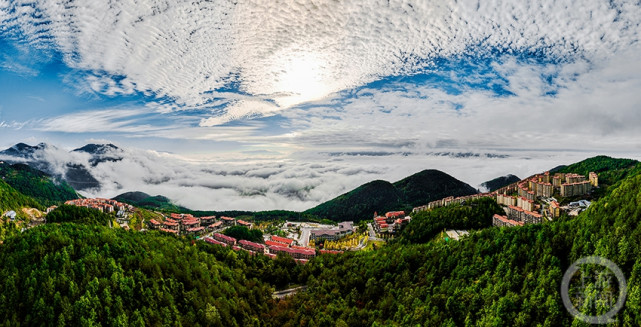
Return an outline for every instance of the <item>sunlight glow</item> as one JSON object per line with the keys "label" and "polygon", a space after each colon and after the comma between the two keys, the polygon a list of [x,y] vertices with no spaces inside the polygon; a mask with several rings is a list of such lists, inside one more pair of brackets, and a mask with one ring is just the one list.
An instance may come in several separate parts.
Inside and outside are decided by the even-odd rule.
{"label": "sunlight glow", "polygon": [[307,53],[308,54],[295,54],[291,56],[282,58],[277,66],[278,79],[274,88],[278,96],[274,99],[281,107],[289,107],[304,102],[316,100],[323,98],[332,92],[331,81],[328,80],[328,73],[325,62],[319,56]]}

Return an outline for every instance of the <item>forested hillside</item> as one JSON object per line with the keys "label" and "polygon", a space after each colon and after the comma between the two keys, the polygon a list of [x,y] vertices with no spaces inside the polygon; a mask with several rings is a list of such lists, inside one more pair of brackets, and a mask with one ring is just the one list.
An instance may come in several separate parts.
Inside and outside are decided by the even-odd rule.
{"label": "forested hillside", "polygon": [[41,209],[45,208],[32,198],[25,195],[19,192],[2,180],[0,180],[0,216],[5,212],[9,210],[13,210],[19,213],[21,208],[26,207],[31,207]]}
{"label": "forested hillside", "polygon": [[[316,326],[328,324],[354,326],[385,324],[436,326],[490,325],[495,326],[551,326],[586,325],[572,318],[563,306],[559,290],[563,274],[570,264],[579,258],[590,255],[600,255],[608,258],[620,266],[628,280],[628,297],[624,308],[615,318],[618,326],[641,326],[641,248],[638,241],[641,237],[641,175],[624,180],[615,190],[574,219],[514,228],[490,228],[471,235],[459,242],[439,241],[416,245],[393,244],[377,251],[353,253],[337,256],[323,256],[304,266],[308,276],[308,290],[282,302],[273,310],[273,326]],[[603,314],[607,308],[600,302],[587,314]],[[594,289],[594,285],[587,284],[587,289]]]}
{"label": "forested hillside", "polygon": [[155,233],[126,232],[97,226],[73,224],[39,226],[7,241],[0,247],[0,261],[4,265],[0,272],[0,321],[7,325],[54,326],[88,326],[101,324],[111,326],[176,326],[243,326],[256,325],[259,313],[267,310],[271,297],[270,286],[254,278],[248,279],[245,274],[242,260],[233,252],[224,252],[230,258],[221,263],[214,255],[193,246],[188,242]]}
{"label": "forested hillside", "polygon": [[33,198],[43,205],[48,206],[59,204],[65,201],[74,199],[79,197],[73,188],[63,181],[54,181],[52,177],[41,171],[24,164],[16,164],[10,165],[5,163],[0,165],[0,177],[8,184],[23,194]]}
{"label": "forested hillside", "polygon": [[407,177],[393,184],[386,181],[378,180],[367,183],[353,190],[308,210],[304,213],[336,221],[343,221],[347,220],[358,221],[368,219],[376,212],[383,212],[397,210],[403,210],[410,211],[414,206],[422,205],[434,200],[450,196],[463,196],[477,193],[475,189],[468,185],[441,171],[431,169],[422,171]]}

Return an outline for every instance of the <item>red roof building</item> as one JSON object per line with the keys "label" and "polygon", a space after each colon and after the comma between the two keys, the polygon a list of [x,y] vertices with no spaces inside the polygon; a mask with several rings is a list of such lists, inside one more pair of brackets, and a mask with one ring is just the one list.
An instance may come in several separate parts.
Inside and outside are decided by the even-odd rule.
{"label": "red roof building", "polygon": [[284,243],[288,245],[291,245],[294,241],[294,240],[287,238],[274,235],[270,238],[274,241]]}
{"label": "red roof building", "polygon": [[236,239],[232,237],[223,234],[217,233],[215,233],[211,236],[215,239],[222,242],[226,243],[230,245],[235,245],[236,243]]}

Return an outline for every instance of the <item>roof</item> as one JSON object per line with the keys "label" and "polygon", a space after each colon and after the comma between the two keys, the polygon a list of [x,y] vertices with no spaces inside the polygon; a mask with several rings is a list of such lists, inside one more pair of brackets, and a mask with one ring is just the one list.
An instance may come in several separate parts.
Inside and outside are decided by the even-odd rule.
{"label": "roof", "polygon": [[406,215],[404,211],[391,211],[393,212],[388,212],[384,215],[389,218],[393,218]]}
{"label": "roof", "polygon": [[222,225],[222,222],[220,221],[217,222],[210,225],[209,224],[209,228],[214,228],[218,227]]}
{"label": "roof", "polygon": [[232,242],[236,242],[236,239],[232,237],[222,234],[218,233],[214,233],[213,236],[214,238],[221,239]]}
{"label": "roof", "polygon": [[291,254],[316,255],[314,250],[306,250],[300,249],[290,248],[279,246],[269,246],[270,251],[281,252],[285,252]]}
{"label": "roof", "polygon": [[240,239],[239,244],[248,246],[258,248],[264,249],[265,247],[265,245],[258,243],[253,242],[245,240],[241,240]]}
{"label": "roof", "polygon": [[196,228],[191,228],[187,229],[187,232],[196,232],[201,231],[205,229],[205,227],[194,227]]}
{"label": "roof", "polygon": [[287,246],[287,244],[283,243],[270,240],[266,240],[265,243],[265,244],[269,246],[269,245],[278,246]]}
{"label": "roof", "polygon": [[233,221],[234,219],[234,218],[223,216],[221,216],[221,219],[224,220],[229,221]]}
{"label": "roof", "polygon": [[293,239],[289,239],[289,238],[282,237],[275,235],[274,234],[271,238],[273,241],[280,242],[288,244],[292,244],[294,241]]}
{"label": "roof", "polygon": [[214,239],[210,237],[204,237],[205,241],[212,244],[216,244],[221,245],[226,247],[227,245],[227,244]]}

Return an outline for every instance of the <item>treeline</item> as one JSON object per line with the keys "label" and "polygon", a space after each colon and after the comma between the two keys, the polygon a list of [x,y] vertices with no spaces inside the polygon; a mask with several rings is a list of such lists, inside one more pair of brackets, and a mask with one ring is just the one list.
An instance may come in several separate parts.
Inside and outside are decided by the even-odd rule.
{"label": "treeline", "polygon": [[84,224],[107,226],[113,218],[108,214],[106,214],[98,210],[83,207],[68,205],[62,205],[46,215],[47,223],[59,223],[70,222]]}

